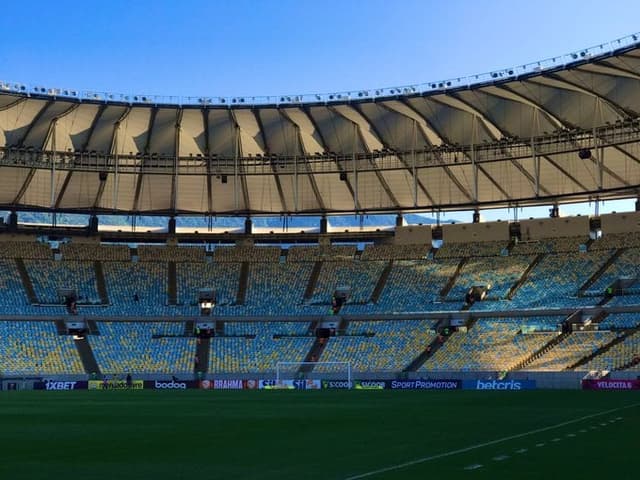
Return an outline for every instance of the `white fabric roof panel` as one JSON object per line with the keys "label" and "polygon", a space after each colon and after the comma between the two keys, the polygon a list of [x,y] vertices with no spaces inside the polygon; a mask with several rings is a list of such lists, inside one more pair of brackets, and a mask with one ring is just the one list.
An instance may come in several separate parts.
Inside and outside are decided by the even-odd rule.
{"label": "white fabric roof panel", "polygon": [[180,126],[179,149],[179,156],[186,157],[190,155],[195,156],[199,154],[202,155],[206,154],[206,140],[204,128],[204,119],[202,110],[192,109],[184,109],[182,115]]}
{"label": "white fabric roof panel", "polygon": [[[92,205],[95,201],[98,189],[100,183],[98,173],[94,172],[88,172],[76,171],[71,173],[64,192],[57,190],[58,198],[57,204],[59,208],[84,208],[88,205]],[[65,176],[69,173],[70,172],[65,172]]]}
{"label": "white fabric roof panel", "polygon": [[30,172],[30,169],[22,168],[0,167],[0,203],[7,204],[12,204],[28,176]]}
{"label": "white fabric roof panel", "polygon": [[145,149],[147,145],[151,112],[151,108],[140,107],[138,108],[132,108],[120,123],[120,127],[118,133],[118,153],[122,155],[141,153],[146,153]]}
{"label": "white fabric roof panel", "polygon": [[[99,106],[94,104],[82,104],[57,120],[55,131],[55,142],[56,150],[64,152],[69,150],[76,151],[83,151],[89,136],[93,122],[98,114]],[[49,143],[48,148],[52,148],[53,137]]]}
{"label": "white fabric roof panel", "polygon": [[107,153],[117,153],[121,154],[125,152],[124,148],[114,149],[112,152],[112,145],[117,127],[117,122],[128,112],[128,107],[122,106],[108,106],[101,112],[97,112],[97,117],[92,120],[93,125],[89,125],[89,129],[94,128],[90,133],[87,145],[86,150]]}
{"label": "white fabric roof panel", "polygon": [[155,115],[149,141],[149,153],[157,153],[161,155],[175,155],[175,150],[176,128],[178,111],[175,109],[162,108],[164,109],[158,109]]}
{"label": "white fabric roof panel", "polygon": [[211,109],[208,113],[208,139],[210,152],[221,156],[232,157],[236,154],[237,148],[237,129],[231,115],[230,111],[226,109]]}
{"label": "white fabric roof panel", "polygon": [[27,99],[25,101],[17,102],[13,107],[0,111],[0,129],[4,134],[4,141],[3,145],[9,146],[13,145],[18,146],[21,144],[22,140],[40,111],[46,107],[47,102],[43,100]]}

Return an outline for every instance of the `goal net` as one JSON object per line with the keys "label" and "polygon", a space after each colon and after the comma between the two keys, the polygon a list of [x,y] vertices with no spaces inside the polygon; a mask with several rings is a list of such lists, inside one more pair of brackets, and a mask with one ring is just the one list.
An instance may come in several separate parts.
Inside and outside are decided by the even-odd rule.
{"label": "goal net", "polygon": [[276,363],[276,380],[296,379],[308,377],[311,374],[321,374],[336,380],[347,380],[351,385],[351,366],[350,362],[324,362],[320,361],[316,362],[288,362],[282,361]]}

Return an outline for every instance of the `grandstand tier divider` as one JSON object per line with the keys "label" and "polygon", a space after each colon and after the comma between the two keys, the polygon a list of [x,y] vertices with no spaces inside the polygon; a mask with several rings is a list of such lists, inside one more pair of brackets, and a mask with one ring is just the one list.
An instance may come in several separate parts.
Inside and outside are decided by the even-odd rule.
{"label": "grandstand tier divider", "polygon": [[466,263],[469,261],[469,256],[461,258],[455,271],[449,279],[447,283],[440,292],[440,297],[444,300],[447,296],[455,284],[456,281],[459,276],[461,271]]}
{"label": "grandstand tier divider", "polygon": [[506,297],[508,300],[512,300],[518,290],[527,280],[531,272],[541,261],[546,255],[545,253],[540,253],[534,258],[519,278],[510,289]]}
{"label": "grandstand tier divider", "polygon": [[[199,338],[196,344],[196,350],[194,360],[194,373],[199,374],[205,374],[208,372],[210,355],[211,349],[211,337],[205,337],[203,338]],[[196,363],[195,359],[199,360]]]}
{"label": "grandstand tier divider", "polygon": [[636,332],[640,329],[637,327],[633,329],[626,330],[619,335],[608,343],[602,346],[590,354],[584,357],[573,364],[566,368],[566,370],[574,370],[579,367],[586,364],[596,357],[605,353],[613,347],[618,344],[622,342],[628,337]]}
{"label": "grandstand tier divider", "polygon": [[28,299],[31,304],[39,304],[39,300],[37,296],[32,282],[23,259],[21,258],[15,258],[16,266],[24,288],[26,294]]}
{"label": "grandstand tier divider", "polygon": [[566,339],[570,334],[570,332],[564,332],[554,337],[548,342],[540,348],[534,352],[528,357],[515,365],[506,370],[508,372],[512,372],[518,370],[522,370]]}
{"label": "grandstand tier divider", "polygon": [[377,303],[384,289],[393,266],[394,261],[391,259],[382,271],[371,296],[370,301],[375,304]]}
{"label": "grandstand tier divider", "polygon": [[305,291],[303,296],[304,300],[310,300],[313,296],[318,280],[323,265],[323,261],[316,261],[311,272]]}
{"label": "grandstand tier divider", "polygon": [[169,261],[167,271],[167,296],[169,305],[177,305],[177,271],[176,262],[172,261]]}
{"label": "grandstand tier divider", "polygon": [[584,294],[590,286],[594,284],[602,275],[620,256],[628,248],[620,248],[615,250],[611,256],[607,260],[598,270],[591,275],[577,291],[578,296],[584,296]]}
{"label": "grandstand tier divider", "polygon": [[[417,357],[408,365],[403,370],[403,372],[415,372],[425,364],[426,362],[438,349],[442,348],[447,341],[455,332],[448,336],[436,335],[433,339]],[[435,331],[439,331],[443,324],[447,321],[441,318],[434,327]]]}
{"label": "grandstand tier divider", "polygon": [[95,260],[94,263],[94,267],[96,279],[96,287],[100,300],[103,305],[109,305],[109,298],[105,280],[103,267],[101,260]]}
{"label": "grandstand tier divider", "polygon": [[85,335],[74,338],[74,343],[78,352],[81,362],[86,373],[93,376],[101,374],[100,369],[91,347]]}
{"label": "grandstand tier divider", "polygon": [[246,299],[246,295],[248,286],[249,271],[250,267],[249,262],[243,261],[241,265],[238,288],[236,298],[236,305],[244,305]]}

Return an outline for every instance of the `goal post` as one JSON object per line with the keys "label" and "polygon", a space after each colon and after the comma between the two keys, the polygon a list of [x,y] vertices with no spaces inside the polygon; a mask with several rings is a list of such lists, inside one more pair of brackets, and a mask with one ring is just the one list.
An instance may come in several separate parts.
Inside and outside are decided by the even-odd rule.
{"label": "goal post", "polygon": [[329,375],[334,374],[339,375],[343,375],[343,379],[347,380],[351,386],[352,378],[351,362],[328,361],[326,362],[321,361],[313,362],[300,362],[278,361],[276,364],[276,380],[296,379],[300,372],[310,371],[313,370],[324,375]]}

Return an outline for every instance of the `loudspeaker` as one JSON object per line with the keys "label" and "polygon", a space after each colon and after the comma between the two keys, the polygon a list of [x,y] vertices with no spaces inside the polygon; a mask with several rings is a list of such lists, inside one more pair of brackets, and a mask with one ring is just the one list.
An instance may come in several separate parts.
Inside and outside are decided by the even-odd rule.
{"label": "loudspeaker", "polygon": [[106,181],[108,176],[108,173],[105,171],[100,171],[99,174],[99,180],[102,182]]}
{"label": "loudspeaker", "polygon": [[226,184],[227,184],[228,178],[227,180],[227,175],[221,175],[221,183]]}
{"label": "loudspeaker", "polygon": [[346,181],[347,179],[347,173],[345,172],[341,172],[340,175],[340,180],[342,181]]}
{"label": "loudspeaker", "polygon": [[580,149],[578,153],[579,158],[583,160],[590,159],[591,157],[591,150],[589,149]]}

